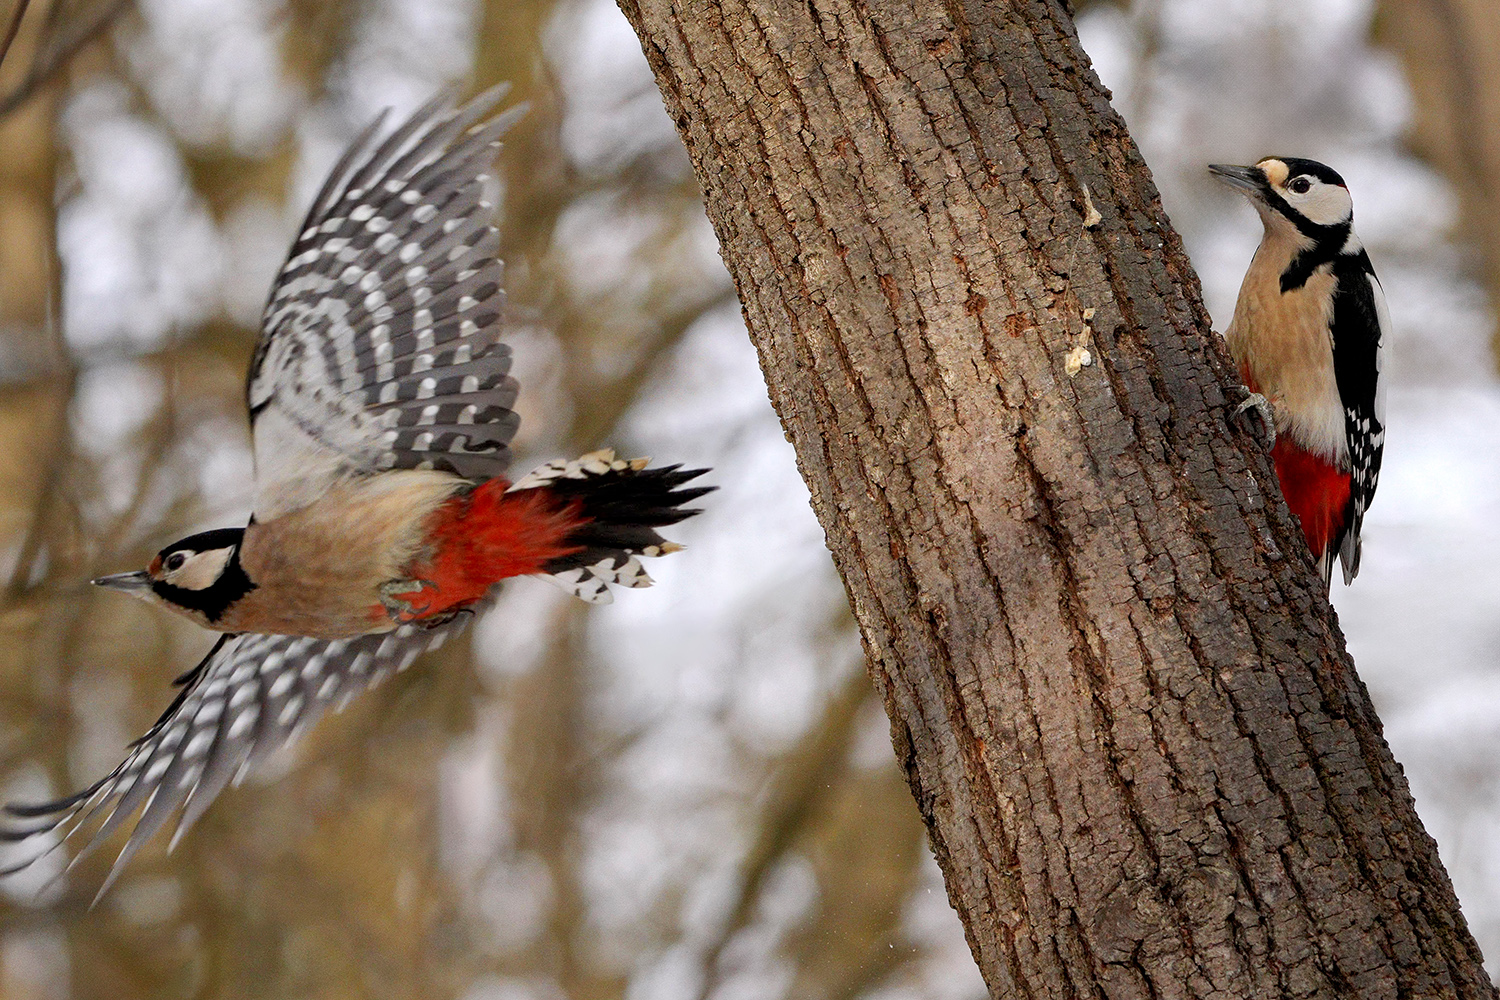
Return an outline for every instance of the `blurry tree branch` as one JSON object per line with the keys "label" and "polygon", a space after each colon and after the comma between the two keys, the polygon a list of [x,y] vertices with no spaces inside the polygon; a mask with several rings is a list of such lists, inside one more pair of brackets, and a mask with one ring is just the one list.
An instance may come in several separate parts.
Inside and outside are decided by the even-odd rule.
{"label": "blurry tree branch", "polygon": [[[1409,137],[1417,152],[1443,172],[1458,191],[1461,204],[1458,215],[1460,232],[1478,247],[1483,257],[1485,276],[1492,300],[1500,300],[1500,6],[1489,0],[1385,0],[1378,7],[1376,37],[1402,55],[1406,75],[1414,93],[1416,110]],[[1494,345],[1500,350],[1499,331]]]}
{"label": "blurry tree branch", "polygon": [[[42,169],[31,174],[28,196],[37,209],[45,211],[49,239],[38,247],[13,247],[8,252],[38,256],[46,279],[41,286],[27,289],[33,310],[38,298],[46,304],[40,309],[46,329],[48,362],[62,372],[49,386],[47,404],[34,428],[50,445],[41,457],[38,493],[18,547],[10,578],[0,595],[0,601],[8,605],[20,599],[31,586],[37,561],[44,547],[49,519],[65,504],[58,489],[73,451],[68,432],[69,409],[76,385],[76,370],[70,365],[61,322],[62,272],[54,251],[56,223],[56,209],[50,188],[55,183],[56,153],[48,127],[46,144],[36,155]],[[0,302],[0,313],[9,312],[8,303]],[[24,12],[24,3],[17,12],[15,26]],[[24,122],[15,127],[24,130]]]}
{"label": "blurry tree branch", "polygon": [[785,756],[767,786],[768,795],[757,819],[755,838],[741,863],[732,904],[727,917],[703,951],[705,975],[698,991],[699,1000],[707,1000],[722,983],[717,971],[720,958],[733,936],[750,923],[755,903],[774,864],[784,858],[799,833],[806,827],[811,810],[833,781],[848,754],[858,711],[872,693],[866,678],[857,674],[849,676],[825,708],[823,716]]}
{"label": "blurry tree branch", "polygon": [[3,37],[0,37],[0,66],[3,66],[6,57],[19,32],[22,21],[29,6],[29,0],[17,0],[15,7],[9,20]]}
{"label": "blurry tree branch", "polygon": [[567,437],[570,448],[586,448],[598,446],[614,429],[631,405],[640,397],[642,388],[658,365],[680,345],[691,327],[706,314],[733,299],[732,288],[714,292],[682,308],[664,314],[648,342],[637,351],[628,370],[618,378],[601,380],[589,376],[576,353],[569,355],[571,384],[580,386],[579,397],[589,399],[589,405],[577,411]]}
{"label": "blurry tree branch", "polygon": [[[85,10],[68,10],[64,16],[61,3],[53,5],[43,29],[44,33],[31,64],[19,82],[8,91],[0,95],[0,117],[10,114],[33,96],[47,83],[84,47],[102,35],[131,4],[133,0],[104,0]],[[16,27],[21,22],[17,16]]]}
{"label": "blurry tree branch", "polygon": [[1137,150],[1088,65],[1063,5],[1032,0],[933,5],[900,0],[704,0],[688,18],[672,0],[621,0],[689,150],[780,416],[790,434],[862,633],[871,673],[892,718],[897,748],[978,964],[994,996],[1495,997],[1432,841],[1423,830],[1264,454],[1229,428],[1225,388],[1237,381],[1200,301],[1199,286]]}
{"label": "blurry tree branch", "polygon": [[56,445],[50,449],[40,476],[41,488],[37,502],[32,509],[31,519],[22,536],[19,550],[9,579],[0,598],[7,604],[22,598],[36,582],[33,577],[36,564],[45,542],[48,520],[54,513],[61,499],[59,484],[72,454],[66,427],[74,380],[70,377],[51,401],[51,413],[44,424],[47,437]]}

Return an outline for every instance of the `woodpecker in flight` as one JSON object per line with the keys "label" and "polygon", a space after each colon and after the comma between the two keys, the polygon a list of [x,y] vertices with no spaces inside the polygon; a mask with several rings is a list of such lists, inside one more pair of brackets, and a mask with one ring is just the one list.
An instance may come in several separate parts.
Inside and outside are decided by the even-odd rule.
{"label": "woodpecker in flight", "polygon": [[1244,279],[1225,339],[1251,395],[1238,411],[1256,406],[1266,418],[1277,476],[1290,510],[1297,516],[1324,581],[1329,582],[1336,555],[1341,563],[1346,586],[1359,570],[1361,522],[1376,490],[1385,435],[1382,351],[1389,320],[1383,292],[1368,255],[1353,229],[1352,199],[1343,178],[1328,166],[1308,159],[1272,157],[1251,166],[1209,165],[1213,175],[1245,194],[1261,217],[1265,232]]}
{"label": "woodpecker in flight", "polygon": [[379,118],[346,151],[319,193],[272,289],[246,384],[255,464],[253,514],[247,527],[205,531],[165,547],[143,571],[107,576],[93,582],[146,599],[223,634],[210,653],[179,679],[176,699],[115,770],[75,795],[50,803],[5,807],[16,823],[0,837],[20,841],[53,831],[51,846],[98,822],[79,857],[141,813],[100,894],[147,838],[180,810],[173,844],[225,786],[319,717],[457,633],[504,577],[543,574],[586,601],[609,601],[608,583],[637,588],[651,584],[638,559],[678,550],[655,531],[698,512],[682,506],[710,490],[682,485],[704,472],[619,460],[608,450],[545,465],[512,483],[503,478],[517,422],[510,347],[499,341],[502,267],[485,186],[503,134],[524,108],[488,117],[505,92],[499,87],[459,109],[440,96],[382,140]]}

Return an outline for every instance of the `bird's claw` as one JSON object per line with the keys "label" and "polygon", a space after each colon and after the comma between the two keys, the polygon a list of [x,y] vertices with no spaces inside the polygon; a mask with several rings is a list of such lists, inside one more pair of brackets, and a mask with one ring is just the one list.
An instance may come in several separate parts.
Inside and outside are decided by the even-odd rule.
{"label": "bird's claw", "polygon": [[1263,442],[1268,451],[1274,447],[1276,439],[1276,430],[1271,406],[1266,397],[1245,387],[1238,387],[1246,396],[1235,408],[1232,414],[1233,421]]}
{"label": "bird's claw", "polygon": [[424,591],[436,591],[436,586],[431,581],[416,579],[391,580],[381,584],[378,589],[382,604],[393,619],[405,622],[422,616],[430,606],[430,601],[417,601]]}

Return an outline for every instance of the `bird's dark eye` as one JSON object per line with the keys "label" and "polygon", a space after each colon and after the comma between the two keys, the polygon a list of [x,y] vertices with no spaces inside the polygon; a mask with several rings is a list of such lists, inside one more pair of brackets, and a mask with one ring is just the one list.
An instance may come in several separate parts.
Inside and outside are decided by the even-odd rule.
{"label": "bird's dark eye", "polygon": [[1306,177],[1297,177],[1290,181],[1287,188],[1294,193],[1299,194],[1305,194],[1311,189],[1311,183]]}
{"label": "bird's dark eye", "polygon": [[184,565],[187,559],[186,555],[181,552],[173,552],[165,561],[164,566],[169,572],[178,570]]}

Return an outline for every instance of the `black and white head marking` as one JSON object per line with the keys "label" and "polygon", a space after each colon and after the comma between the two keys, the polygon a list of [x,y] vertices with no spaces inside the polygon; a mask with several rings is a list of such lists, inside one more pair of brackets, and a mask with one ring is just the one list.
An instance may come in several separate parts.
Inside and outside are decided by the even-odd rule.
{"label": "black and white head marking", "polygon": [[200,613],[211,623],[217,621],[228,607],[255,588],[238,559],[244,529],[217,529],[187,537],[163,549],[152,561],[146,572],[150,579],[150,592],[163,602]]}
{"label": "black and white head marking", "polygon": [[1309,159],[1269,157],[1255,164],[1265,178],[1266,201],[1271,208],[1294,223],[1307,235],[1317,240],[1329,228],[1346,227],[1352,224],[1352,200],[1346,184],[1340,174],[1323,164]]}
{"label": "black and white head marking", "polygon": [[1352,224],[1352,199],[1343,178],[1330,167],[1313,160],[1290,157],[1267,157],[1248,167],[1211,163],[1209,170],[1221,180],[1246,195],[1269,221],[1283,221],[1292,225],[1304,236],[1318,242],[1325,241],[1331,230],[1346,229]]}
{"label": "black and white head marking", "polygon": [[1221,180],[1245,194],[1259,212],[1268,233],[1278,232],[1298,243],[1300,250],[1281,278],[1283,293],[1302,287],[1318,268],[1331,263],[1338,254],[1356,254],[1364,251],[1353,231],[1352,199],[1342,176],[1326,165],[1310,159],[1290,157],[1266,157],[1250,167],[1211,164],[1209,170]]}

